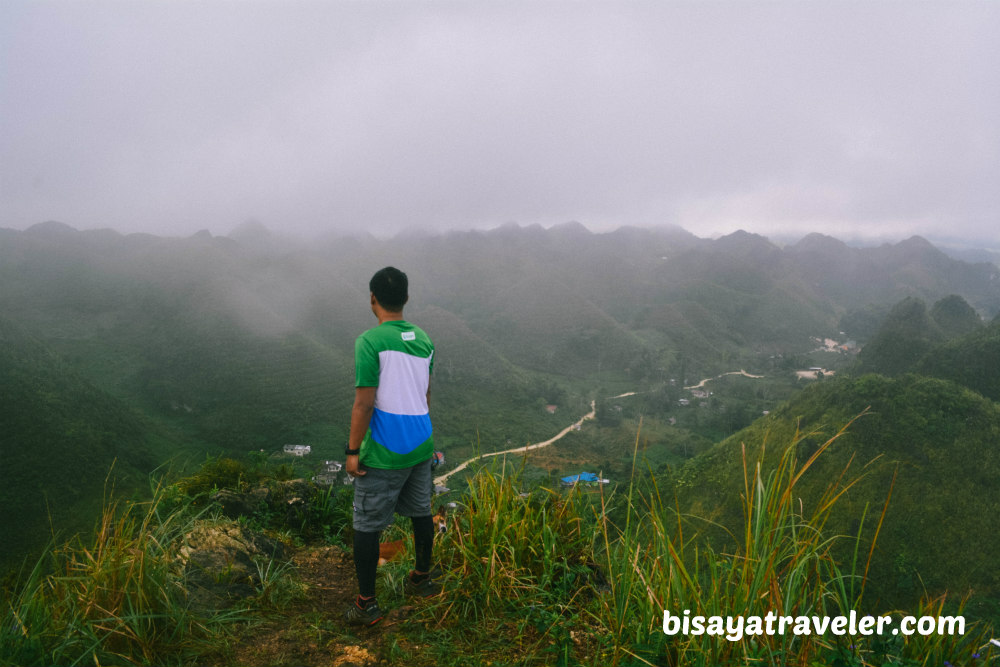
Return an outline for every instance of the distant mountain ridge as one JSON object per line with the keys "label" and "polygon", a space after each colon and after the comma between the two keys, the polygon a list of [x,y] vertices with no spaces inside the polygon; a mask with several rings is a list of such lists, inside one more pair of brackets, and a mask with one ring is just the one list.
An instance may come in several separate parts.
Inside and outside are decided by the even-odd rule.
{"label": "distant mountain ridge", "polygon": [[[12,421],[19,406],[41,416],[45,408],[32,396],[56,396],[61,403],[92,407],[48,425],[60,432],[46,440],[87,458],[80,486],[96,490],[116,455],[134,476],[181,452],[248,452],[306,440],[332,458],[345,440],[353,389],[353,341],[375,323],[368,306],[367,281],[376,268],[395,264],[411,276],[411,301],[406,311],[438,344],[432,394],[440,443],[460,452],[524,443],[562,423],[543,409],[556,395],[572,410],[585,407],[602,384],[639,389],[674,378],[695,380],[739,368],[753,369],[775,355],[793,356],[814,348],[814,337],[838,336],[844,316],[871,303],[886,309],[907,296],[933,303],[955,294],[988,318],[1000,313],[1000,284],[994,264],[969,264],[948,257],[920,238],[869,250],[854,248],[814,234],[785,249],[760,236],[739,232],[712,241],[676,228],[623,228],[599,235],[574,222],[548,229],[507,225],[493,230],[409,235],[381,241],[370,236],[331,238],[305,245],[281,238],[258,223],[244,225],[227,238],[202,232],[183,239],[76,229],[50,221],[22,231],[0,230],[0,312],[17,342],[0,360],[0,371],[22,379],[6,388]],[[51,492],[61,478],[61,456],[23,459],[37,488]],[[19,491],[19,480],[4,478],[13,517],[38,498]],[[25,447],[4,423],[3,450]],[[76,437],[88,429],[102,438]],[[38,388],[22,382],[37,376]]]}
{"label": "distant mountain ridge", "polygon": [[[995,481],[1000,472],[1000,449],[996,441],[1000,420],[1000,317],[986,324],[963,298],[953,294],[936,301],[930,309],[920,298],[908,297],[891,307],[874,337],[862,350],[852,368],[808,387],[765,417],[684,464],[669,478],[683,512],[710,517],[731,526],[741,504],[743,451],[751,464],[764,455],[766,471],[780,453],[774,448],[802,436],[795,449],[801,464],[843,425],[865,412],[804,476],[798,488],[806,507],[850,465],[846,479],[863,474],[863,480],[848,492],[830,526],[832,533],[852,536],[862,531],[864,549],[874,536],[874,516],[892,494],[872,561],[870,590],[890,604],[912,605],[922,593],[960,595],[973,592],[973,614],[996,620],[995,601],[1000,598],[1000,578],[984,556],[1000,548],[995,531],[982,529],[981,518],[996,513]],[[861,516],[869,517],[863,531]]]}
{"label": "distant mountain ridge", "polygon": [[693,374],[725,371],[720,358],[751,363],[754,355],[794,352],[809,345],[812,337],[837,335],[844,315],[872,304],[887,306],[909,296],[931,302],[955,293],[988,319],[1000,312],[1000,270],[990,263],[970,264],[952,259],[919,237],[876,248],[852,248],[828,236],[812,234],[784,249],[757,235],[739,232],[713,240],[701,239],[678,228],[625,228],[597,235],[576,222],[547,229],[509,224],[490,231],[453,232],[392,239],[338,238],[303,246],[279,238],[256,221],[238,227],[231,238],[200,233],[182,240],[119,234],[108,230],[80,232],[58,222],[42,223],[20,233],[5,229],[0,238],[0,274],[7,288],[0,301],[6,312],[45,339],[93,339],[95,322],[135,329],[168,313],[179,322],[209,319],[255,336],[277,336],[298,332],[337,340],[338,350],[349,358],[352,334],[370,324],[363,307],[365,276],[386,263],[401,266],[413,276],[415,309],[432,306],[463,320],[471,332],[517,365],[578,377],[613,368],[630,373],[675,366],[681,356]]}

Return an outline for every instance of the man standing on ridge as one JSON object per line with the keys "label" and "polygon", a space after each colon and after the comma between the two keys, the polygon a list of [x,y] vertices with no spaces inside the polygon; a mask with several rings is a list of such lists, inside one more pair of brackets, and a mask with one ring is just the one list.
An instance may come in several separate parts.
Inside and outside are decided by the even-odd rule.
{"label": "man standing on ridge", "polygon": [[355,345],[356,394],[353,406],[345,469],[354,480],[353,524],[354,528],[354,559],[360,594],[346,612],[347,623],[370,626],[383,619],[376,598],[375,586],[381,533],[392,521],[395,512],[412,518],[416,563],[406,580],[406,593],[428,597],[441,591],[440,586],[430,577],[434,529],[431,509],[433,440],[428,408],[430,375],[433,367],[434,346],[426,334],[403,318],[403,308],[408,300],[408,280],[406,274],[391,266],[377,271],[369,283],[371,308],[378,320],[378,325],[359,336]]}

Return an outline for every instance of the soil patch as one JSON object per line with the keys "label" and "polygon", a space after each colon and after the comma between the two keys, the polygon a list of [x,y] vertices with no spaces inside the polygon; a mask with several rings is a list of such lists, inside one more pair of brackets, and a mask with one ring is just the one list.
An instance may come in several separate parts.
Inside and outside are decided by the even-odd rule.
{"label": "soil patch", "polygon": [[404,608],[391,610],[382,622],[370,629],[348,629],[342,621],[343,612],[356,594],[355,572],[351,553],[334,546],[298,550],[292,556],[291,561],[304,588],[302,596],[290,604],[284,612],[261,625],[250,628],[239,639],[232,656],[232,664],[251,667],[280,666],[366,667],[385,663],[379,658],[383,645],[383,638],[410,610]]}

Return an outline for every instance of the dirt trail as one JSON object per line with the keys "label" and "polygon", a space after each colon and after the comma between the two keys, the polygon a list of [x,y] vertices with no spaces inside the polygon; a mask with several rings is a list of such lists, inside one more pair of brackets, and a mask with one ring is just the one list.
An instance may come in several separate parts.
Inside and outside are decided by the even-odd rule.
{"label": "dirt trail", "polygon": [[416,607],[408,605],[390,605],[385,618],[373,628],[346,628],[342,615],[357,593],[352,554],[335,546],[301,549],[292,556],[292,563],[304,588],[302,597],[294,601],[281,616],[248,630],[236,643],[230,664],[248,667],[330,667],[367,666],[376,664],[384,657],[386,646],[400,624],[412,614]]}
{"label": "dirt trail", "polygon": [[546,441],[506,450],[481,454],[464,462],[454,469],[434,479],[435,485],[444,485],[448,478],[464,469],[471,463],[486,457],[497,456],[507,454],[521,453],[540,448],[550,445],[562,438],[570,432],[581,426],[584,421],[595,417],[596,413],[596,401],[591,401],[591,411],[572,424],[568,426],[553,437]]}
{"label": "dirt trail", "polygon": [[[355,572],[351,553],[336,546],[301,548],[292,555],[291,563],[304,587],[302,593],[279,617],[249,629],[233,643],[233,654],[218,662],[248,667],[369,667],[384,663],[391,645],[407,641],[396,632],[404,625],[419,619],[419,602],[414,606],[406,603],[398,604],[388,601],[386,618],[371,629],[350,629],[345,627],[341,616],[356,594]],[[466,461],[456,468],[435,479],[435,484],[443,484],[451,475],[464,469],[472,462],[485,457],[521,453],[551,445],[596,415],[596,401],[592,401],[589,412],[548,440],[503,451],[486,453]],[[631,397],[636,392],[628,392],[611,398]]]}

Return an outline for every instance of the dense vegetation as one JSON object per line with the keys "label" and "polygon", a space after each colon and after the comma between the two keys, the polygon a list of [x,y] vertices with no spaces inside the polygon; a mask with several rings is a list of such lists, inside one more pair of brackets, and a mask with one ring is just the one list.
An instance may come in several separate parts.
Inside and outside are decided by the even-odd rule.
{"label": "dense vegetation", "polygon": [[[780,471],[805,462],[845,423],[865,412],[795,484],[798,513],[770,504],[774,521],[812,522],[825,492],[844,469],[861,476],[822,517],[823,534],[833,541],[794,545],[821,575],[801,599],[862,603],[833,589],[855,579],[845,569],[854,544],[870,550],[864,604],[874,610],[916,606],[948,590],[954,603],[971,590],[970,615],[996,620],[1000,585],[988,562],[996,539],[976,522],[992,511],[997,464],[1000,323],[983,324],[1000,310],[995,266],[954,261],[921,239],[861,250],[815,234],[786,249],[744,232],[709,241],[676,229],[627,229],[596,235],[575,224],[390,239],[338,238],[301,246],[249,225],[225,238],[202,233],[184,240],[76,230],[48,222],[23,232],[0,230],[0,420],[4,456],[0,494],[5,507],[0,567],[29,563],[47,542],[84,530],[84,542],[62,549],[12,592],[36,614],[51,600],[31,597],[32,584],[73,597],[48,577],[89,570],[81,553],[94,553],[124,511],[123,549],[149,550],[151,562],[175,555],[163,545],[133,543],[127,526],[148,525],[131,510],[113,510],[88,534],[108,497],[148,502],[147,475],[158,467],[167,477],[193,473],[202,463],[234,460],[235,478],[213,477],[215,487],[245,486],[259,464],[286,443],[311,444],[315,459],[337,458],[346,438],[353,379],[353,339],[372,323],[364,286],[372,270],[390,263],[406,269],[414,283],[407,315],[430,333],[438,347],[432,391],[436,436],[452,465],[478,452],[506,449],[550,436],[597,404],[596,422],[519,462],[519,475],[455,478],[453,498],[482,507],[495,531],[486,541],[446,545],[445,558],[466,583],[450,598],[466,615],[500,622],[508,639],[535,627],[537,643],[525,649],[534,661],[625,659],[630,653],[668,662],[692,657],[773,661],[789,650],[803,660],[845,647],[767,646],[752,654],[717,656],[709,646],[671,646],[649,629],[624,637],[626,611],[682,595],[738,600],[715,576],[748,585],[730,555],[779,545],[734,540],[747,516],[745,458],[761,456],[761,484],[779,483]],[[583,469],[600,471],[618,484],[617,500],[604,507],[540,495],[522,509],[519,494]],[[649,583],[660,575],[627,564],[636,547],[652,559],[676,551],[676,567],[705,552],[716,560],[685,589],[665,578],[651,601]],[[220,633],[192,617],[184,621],[194,634],[175,643],[150,626],[152,648],[121,648],[131,662],[203,651]],[[211,489],[180,485],[178,508],[154,504],[156,521],[188,525]],[[485,553],[511,558],[509,589],[475,572]],[[157,615],[184,610],[168,567],[154,586],[173,592],[154,603]],[[343,537],[300,521],[285,541],[338,543]],[[545,597],[544,611],[525,614],[500,602],[527,591]],[[496,513],[511,511],[511,544],[498,542]],[[524,547],[557,556],[523,572]],[[602,596],[596,570],[613,573],[614,603]],[[795,372],[812,367],[837,373],[818,382]],[[620,642],[578,640],[597,631],[617,633]],[[529,526],[551,542],[535,546],[519,532]],[[666,508],[680,509],[687,528],[668,539],[677,520]],[[260,529],[283,532],[270,515],[257,518]],[[475,511],[456,534],[476,535]],[[52,623],[85,624],[69,609]],[[874,646],[847,660],[874,660]],[[80,643],[57,650],[82,655]],[[34,648],[63,656],[44,641]]]}
{"label": "dense vegetation", "polygon": [[846,494],[826,525],[834,534],[861,535],[871,541],[883,508],[888,504],[871,567],[871,594],[891,605],[912,605],[924,592],[975,592],[979,613],[992,617],[997,614],[988,601],[1000,599],[1000,581],[992,565],[997,537],[993,531],[982,530],[977,518],[999,510],[993,489],[1000,470],[1000,456],[996,444],[1000,428],[1000,407],[977,394],[947,381],[908,375],[896,380],[867,374],[857,379],[837,378],[812,386],[773,414],[728,439],[679,470],[674,487],[682,507],[731,527],[738,520],[741,504],[740,463],[744,445],[751,456],[766,451],[765,461],[781,456],[775,445],[801,433],[797,447],[801,456],[808,456],[851,416],[865,412],[800,482],[799,492],[806,507],[813,507],[831,479],[836,479],[844,469],[865,476]]}
{"label": "dense vegetation", "polygon": [[[5,595],[8,601],[0,620],[0,664],[303,664],[291,656],[235,662],[234,648],[277,627],[297,626],[297,643],[326,646],[311,664],[329,664],[330,655],[360,642],[364,665],[379,660],[416,665],[508,664],[681,665],[758,664],[936,665],[993,663],[988,627],[969,620],[964,633],[885,638],[811,633],[753,634],[736,639],[729,628],[691,635],[663,631],[665,611],[706,617],[786,615],[797,617],[844,615],[860,609],[899,620],[903,613],[865,595],[872,541],[830,531],[828,523],[849,490],[864,482],[864,476],[836,476],[806,510],[797,499],[798,487],[842,436],[835,434],[804,458],[799,441],[783,442],[772,466],[748,453],[741,462],[743,497],[734,530],[738,542],[721,549],[706,545],[699,535],[704,519],[678,513],[655,484],[632,483],[612,492],[534,490],[523,494],[520,473],[505,466],[478,469],[461,493],[461,509],[449,516],[449,530],[437,540],[436,556],[444,571],[445,594],[417,604],[388,634],[349,630],[337,621],[338,609],[310,606],[317,588],[303,583],[275,552],[242,559],[234,550],[210,571],[197,564],[192,545],[202,534],[243,536],[248,544],[267,540],[253,532],[263,530],[300,549],[313,549],[317,526],[349,528],[348,490],[318,491],[312,517],[300,521],[280,520],[263,507],[233,523],[199,490],[209,485],[225,494],[241,492],[256,484],[278,485],[273,469],[214,459],[192,476],[156,488],[149,502],[107,505],[92,541],[75,540],[56,549]],[[381,569],[378,592],[385,605],[402,606],[400,591],[413,549],[409,544],[404,558]],[[921,616],[964,613],[960,599],[926,596],[905,611]],[[205,587],[218,588],[221,580],[228,595],[204,595]],[[634,465],[641,465],[637,437],[633,446]]]}
{"label": "dense vegetation", "polygon": [[0,317],[0,384],[3,388],[0,415],[3,433],[3,482],[0,486],[0,502],[5,507],[4,536],[0,556],[23,556],[30,547],[38,547],[48,541],[50,525],[78,530],[89,527],[99,513],[103,496],[114,489],[123,493],[145,484],[148,472],[163,462],[157,450],[169,437],[122,401],[105,393],[78,375],[46,347],[9,322]]}

